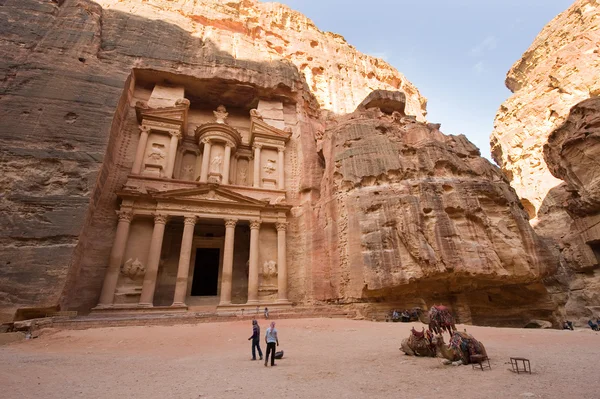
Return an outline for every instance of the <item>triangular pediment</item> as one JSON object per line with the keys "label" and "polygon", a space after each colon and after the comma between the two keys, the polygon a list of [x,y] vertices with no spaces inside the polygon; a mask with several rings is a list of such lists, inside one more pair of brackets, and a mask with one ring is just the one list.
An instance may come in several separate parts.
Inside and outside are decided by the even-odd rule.
{"label": "triangular pediment", "polygon": [[209,202],[233,204],[251,206],[264,206],[265,202],[251,198],[213,184],[207,184],[207,186],[190,189],[182,189],[172,190],[156,193],[152,196],[157,200],[162,199],[176,200],[181,201],[204,202]]}
{"label": "triangular pediment", "polygon": [[139,123],[142,123],[142,120],[152,121],[175,124],[182,126],[187,125],[187,116],[189,108],[189,103],[185,103],[175,105],[170,107],[158,108],[150,108],[144,105],[136,105],[136,115]]}
{"label": "triangular pediment", "polygon": [[262,120],[258,118],[253,117],[251,120],[251,127],[250,127],[252,135],[257,135],[261,136],[270,137],[283,140],[285,142],[287,142],[291,136],[291,133],[282,130],[268,124]]}

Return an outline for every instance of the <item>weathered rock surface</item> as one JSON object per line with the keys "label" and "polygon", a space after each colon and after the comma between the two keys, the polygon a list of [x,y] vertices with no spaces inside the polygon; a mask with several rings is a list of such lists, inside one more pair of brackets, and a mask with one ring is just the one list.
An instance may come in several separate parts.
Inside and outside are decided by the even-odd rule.
{"label": "weathered rock surface", "polygon": [[407,112],[423,121],[426,113],[426,100],[412,84],[400,73],[383,60],[360,53],[341,36],[334,33],[320,31],[309,18],[285,6],[274,2],[262,3],[254,0],[179,0],[146,2],[137,0],[96,0],[105,10],[116,10],[151,19],[156,19],[176,25],[189,32],[191,36],[203,41],[210,40],[221,50],[231,54],[238,60],[266,61],[279,60],[290,60],[304,76],[309,88],[324,109],[339,113],[352,112],[368,93],[375,89],[398,90],[404,92],[407,98]]}
{"label": "weathered rock surface", "polygon": [[567,118],[570,108],[581,101],[600,94],[600,48],[600,3],[596,0],[578,0],[568,9],[556,17],[543,29],[529,48],[507,74],[506,85],[514,94],[500,107],[495,120],[495,129],[491,137],[492,155],[505,173],[533,219],[549,191],[562,182],[549,171],[543,156],[543,147],[550,133]]}
{"label": "weathered rock surface", "polygon": [[554,176],[563,180],[563,184],[551,190],[539,213],[539,231],[545,235],[555,239],[561,251],[562,266],[558,275],[550,281],[554,287],[556,301],[564,307],[567,318],[573,320],[578,319],[584,325],[589,318],[595,316],[600,309],[600,98],[596,97],[581,102],[572,108],[567,120],[557,129],[551,133],[544,148],[544,154],[547,165]]}
{"label": "weathered rock surface", "polygon": [[[289,299],[300,303],[390,300],[427,306],[440,301],[451,302],[463,322],[522,325],[523,320],[552,318],[554,306],[540,280],[555,269],[555,260],[530,227],[514,193],[499,170],[479,156],[479,151],[462,136],[444,136],[437,125],[423,123],[425,101],[414,87],[387,64],[358,53],[339,36],[318,31],[308,19],[282,6],[248,1],[167,1],[5,0],[0,7],[0,69],[2,74],[0,104],[0,225],[1,266],[0,271],[0,318],[11,318],[17,308],[31,316],[58,307],[86,312],[97,304],[117,224],[117,193],[130,174],[139,135],[134,90],[146,90],[144,82],[169,82],[186,87],[186,95],[213,102],[219,99],[248,110],[256,97],[286,100],[281,118],[292,131],[289,146],[289,181],[285,200],[292,206],[288,236]],[[394,93],[374,91],[354,115],[335,116],[355,108],[373,89],[394,89]]]}
{"label": "weathered rock surface", "polygon": [[481,157],[478,149],[463,136],[446,136],[439,131],[439,125],[421,123],[398,112],[387,115],[375,109],[359,111],[330,123],[322,142],[322,151],[325,170],[316,209],[316,222],[312,231],[313,297],[324,300],[383,298],[417,304],[438,302],[453,303],[463,321],[525,325],[529,311],[550,316],[554,307],[540,281],[543,276],[555,272],[556,259],[532,230],[517,197],[499,170]]}

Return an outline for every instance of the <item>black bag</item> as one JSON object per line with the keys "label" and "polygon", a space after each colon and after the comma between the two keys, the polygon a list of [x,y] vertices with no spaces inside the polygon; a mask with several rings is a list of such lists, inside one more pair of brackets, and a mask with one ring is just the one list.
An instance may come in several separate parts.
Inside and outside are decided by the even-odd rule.
{"label": "black bag", "polygon": [[275,359],[282,359],[284,354],[284,350],[275,352]]}

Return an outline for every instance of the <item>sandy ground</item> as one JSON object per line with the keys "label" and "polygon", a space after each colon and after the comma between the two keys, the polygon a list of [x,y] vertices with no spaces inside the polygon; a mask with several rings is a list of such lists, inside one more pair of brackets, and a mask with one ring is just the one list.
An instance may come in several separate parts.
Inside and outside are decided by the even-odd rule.
{"label": "sandy ground", "polygon": [[[50,331],[39,338],[0,347],[0,389],[3,397],[18,398],[277,398],[502,398],[532,397],[537,398],[600,398],[599,389],[600,334],[587,330],[570,331],[509,329],[466,326],[467,330],[484,343],[491,358],[492,371],[473,370],[471,366],[442,366],[441,359],[408,357],[399,351],[400,341],[414,324],[380,323],[342,319],[300,319],[277,321],[281,346],[286,356],[273,368],[264,366],[262,361],[250,361],[250,321],[174,326],[104,328],[81,331]],[[521,356],[531,359],[532,375],[516,375],[510,371],[509,356]],[[266,320],[260,320],[263,334],[267,326]]]}

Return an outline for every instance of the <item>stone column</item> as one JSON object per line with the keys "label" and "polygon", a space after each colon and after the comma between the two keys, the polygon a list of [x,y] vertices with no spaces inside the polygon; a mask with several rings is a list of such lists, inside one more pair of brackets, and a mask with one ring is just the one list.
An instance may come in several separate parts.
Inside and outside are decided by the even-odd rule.
{"label": "stone column", "polygon": [[230,161],[231,157],[231,146],[230,142],[225,144],[224,158],[223,171],[223,175],[221,184],[223,184],[228,185],[229,183]]}
{"label": "stone column", "polygon": [[260,187],[260,181],[261,151],[262,145],[258,144],[255,144],[253,148],[254,148],[254,176],[253,187]]}
{"label": "stone column", "polygon": [[261,222],[256,220],[250,222],[250,251],[249,268],[248,291],[248,297],[247,304],[254,304],[258,303],[258,287],[259,277],[258,262],[259,240],[259,231]]}
{"label": "stone column", "polygon": [[166,171],[165,173],[165,177],[170,179],[173,178],[173,174],[175,162],[177,155],[177,148],[179,140],[182,136],[179,131],[171,131],[170,133],[171,137],[168,156]]}
{"label": "stone column", "polygon": [[232,280],[234,249],[234,243],[235,227],[238,220],[232,219],[226,219],[225,224],[226,228],[225,235],[222,277],[220,299],[219,305],[226,305],[231,304]]}
{"label": "stone column", "polygon": [[208,178],[208,171],[210,159],[211,148],[211,144],[209,140],[207,139],[203,139],[204,147],[202,160],[202,164],[200,176],[200,180],[199,181],[203,183],[206,183]]}
{"label": "stone column", "polygon": [[278,180],[277,184],[279,190],[284,190],[284,149],[282,148],[278,148]]}
{"label": "stone column", "polygon": [[139,306],[149,307],[153,307],[153,300],[160,258],[165,227],[167,220],[167,216],[158,214],[154,215],[154,228],[151,240],[149,253],[147,263],[146,272],[144,278],[139,304]]}
{"label": "stone column", "polygon": [[287,275],[286,252],[286,232],[287,222],[276,222],[277,236],[277,259],[278,281],[278,302],[288,302],[287,293]]}
{"label": "stone column", "polygon": [[134,161],[132,169],[132,174],[140,174],[142,169],[143,162],[150,130],[147,126],[140,126],[140,138],[138,144]]}
{"label": "stone column", "polygon": [[101,306],[105,306],[112,305],[115,291],[126,246],[131,222],[133,215],[130,211],[118,211],[117,214],[119,220],[113,245],[111,250],[108,267],[107,268],[98,305]]}
{"label": "stone column", "polygon": [[184,228],[181,246],[178,268],[175,290],[174,299],[172,306],[186,306],[185,299],[187,290],[189,270],[192,245],[194,233],[194,229],[196,221],[196,216],[184,217]]}

